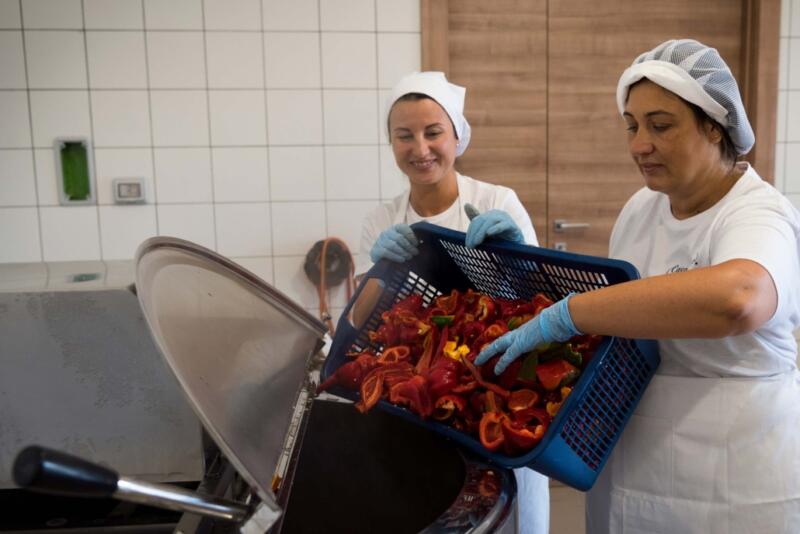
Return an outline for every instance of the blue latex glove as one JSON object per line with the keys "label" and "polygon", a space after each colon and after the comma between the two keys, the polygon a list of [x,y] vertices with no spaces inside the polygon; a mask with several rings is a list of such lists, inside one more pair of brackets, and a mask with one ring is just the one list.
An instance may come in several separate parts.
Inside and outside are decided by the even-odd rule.
{"label": "blue latex glove", "polygon": [[507,366],[521,355],[528,352],[545,343],[565,341],[576,335],[581,334],[573,323],[568,307],[568,302],[575,293],[571,293],[553,305],[545,309],[538,315],[518,328],[498,338],[482,351],[476,359],[474,364],[481,365],[497,354],[505,352],[498,362],[495,367],[495,373],[499,375],[505,370]]}
{"label": "blue latex glove", "polygon": [[517,243],[524,244],[524,237],[520,229],[513,220],[509,214],[501,210],[493,209],[482,214],[471,204],[468,203],[464,205],[465,212],[471,221],[467,231],[465,243],[468,248],[474,248],[480,244],[488,237],[496,237]]}
{"label": "blue latex glove", "polygon": [[375,263],[384,258],[396,262],[401,263],[410,259],[414,256],[419,253],[417,247],[418,241],[409,225],[402,223],[394,225],[381,233],[370,251],[370,258]]}

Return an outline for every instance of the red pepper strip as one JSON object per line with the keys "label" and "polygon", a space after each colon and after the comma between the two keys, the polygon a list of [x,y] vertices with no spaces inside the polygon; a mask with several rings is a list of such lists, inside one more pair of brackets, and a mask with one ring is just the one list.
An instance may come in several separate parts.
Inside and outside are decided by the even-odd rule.
{"label": "red pepper strip", "polygon": [[473,376],[478,384],[506,399],[510,395],[509,391],[495,384],[485,381],[482,377],[479,371],[475,366],[469,355],[466,357],[462,358],[462,361]]}
{"label": "red pepper strip", "polygon": [[539,401],[539,394],[533,390],[527,389],[520,389],[511,392],[510,396],[507,402],[508,409],[513,413],[524,409],[531,408]]}
{"label": "red pepper strip", "polygon": [[381,366],[384,383],[384,389],[387,390],[396,384],[411,379],[414,375],[414,367],[408,362],[400,362]]}
{"label": "red pepper strip", "polygon": [[361,399],[355,406],[361,413],[365,413],[375,406],[380,399],[383,392],[383,384],[384,378],[383,369],[379,367],[369,372],[362,382],[360,387]]}
{"label": "red pepper strip", "polygon": [[539,363],[536,368],[536,374],[540,383],[546,390],[551,391],[556,389],[561,386],[570,384],[580,373],[576,367],[569,363],[561,359],[554,359],[543,363]]}
{"label": "red pepper strip", "polygon": [[439,358],[434,366],[429,369],[425,374],[428,381],[430,392],[433,398],[437,398],[450,392],[458,383],[458,379],[462,368],[460,363],[449,358]]}
{"label": "red pepper strip", "polygon": [[424,419],[431,415],[433,409],[433,405],[428,391],[426,382],[424,376],[416,375],[409,380],[396,384],[390,389],[389,396],[390,402],[399,405],[406,405],[414,412]]}
{"label": "red pepper strip", "polygon": [[424,369],[429,368],[432,360],[435,348],[435,341],[436,329],[430,329],[427,334],[423,342],[424,350],[417,363],[415,369],[418,374]]}
{"label": "red pepper strip", "polygon": [[496,451],[503,444],[504,438],[502,427],[502,423],[506,416],[502,414],[494,412],[485,412],[482,417],[479,426],[479,438],[482,445],[490,451]]}
{"label": "red pepper strip", "polygon": [[394,306],[395,309],[405,309],[410,311],[415,312],[421,309],[423,305],[423,300],[421,295],[415,293],[410,295],[404,299],[396,303]]}
{"label": "red pepper strip", "polygon": [[331,387],[338,385],[355,392],[359,388],[365,375],[376,365],[375,359],[368,353],[363,353],[354,360],[347,362],[341,366],[326,380],[318,386],[317,393],[323,392]]}
{"label": "red pepper strip", "polygon": [[436,400],[432,416],[435,420],[444,421],[450,419],[453,415],[462,413],[466,407],[466,401],[464,398],[457,395],[445,395],[440,397]]}
{"label": "red pepper strip", "polygon": [[526,452],[535,446],[543,438],[545,428],[542,424],[532,428],[527,427],[520,423],[514,422],[507,418],[502,420],[502,431],[506,442],[513,446],[513,448],[520,452]]}
{"label": "red pepper strip", "polygon": [[376,359],[381,363],[394,363],[402,361],[407,361],[410,359],[411,353],[409,346],[405,345],[398,345],[384,350],[383,354]]}
{"label": "red pepper strip", "polygon": [[491,390],[486,392],[485,397],[485,412],[489,412],[502,413],[502,409],[501,402],[497,398],[498,396]]}
{"label": "red pepper strip", "polygon": [[441,296],[436,299],[436,305],[444,310],[446,312],[442,315],[448,315],[453,314],[456,310],[458,306],[459,293],[457,289],[453,289],[449,296]]}
{"label": "red pepper strip", "polygon": [[469,382],[463,383],[457,385],[451,389],[451,393],[461,395],[468,393],[470,393],[475,390],[478,384],[475,380],[470,380]]}
{"label": "red pepper strip", "polygon": [[[449,334],[449,327],[445,325],[442,329],[441,334],[438,345],[434,353],[431,360],[431,366],[436,366],[439,360],[444,357],[443,354],[444,348],[448,340]],[[423,368],[423,373],[425,370]]]}

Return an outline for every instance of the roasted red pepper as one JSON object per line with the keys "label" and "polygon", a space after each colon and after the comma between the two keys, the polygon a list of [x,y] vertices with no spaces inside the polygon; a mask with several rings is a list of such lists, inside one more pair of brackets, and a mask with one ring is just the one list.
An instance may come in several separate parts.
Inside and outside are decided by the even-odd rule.
{"label": "roasted red pepper", "polygon": [[390,389],[389,396],[389,401],[395,404],[408,406],[414,412],[424,419],[430,416],[433,410],[433,405],[427,387],[426,381],[424,377],[420,375],[416,375],[409,380],[396,384]]}
{"label": "roasted red pepper", "polygon": [[364,377],[376,364],[375,358],[368,353],[363,353],[354,360],[341,365],[330,377],[318,386],[317,393],[325,391],[331,387],[338,385],[352,391],[358,391]]}
{"label": "roasted red pepper", "polygon": [[508,418],[504,415],[497,412],[485,412],[482,417],[479,426],[479,438],[482,445],[490,451],[495,451],[499,449],[503,443],[504,439],[503,426],[503,420]]}
{"label": "roasted red pepper", "polygon": [[435,420],[444,421],[449,419],[454,415],[462,413],[466,407],[466,401],[463,397],[456,395],[443,395],[436,400],[432,416]]}
{"label": "roasted red pepper", "polygon": [[496,306],[494,301],[490,296],[482,295],[478,301],[478,308],[477,319],[483,321],[490,321],[494,318],[496,310]]}
{"label": "roasted red pepper", "polygon": [[435,366],[429,369],[426,375],[431,396],[435,399],[452,391],[458,384],[459,376],[463,368],[462,364],[449,358],[439,358]]}
{"label": "roasted red pepper", "polygon": [[454,288],[448,296],[441,296],[436,299],[436,305],[446,313],[440,315],[450,315],[454,313],[458,307],[459,299],[459,291]]}
{"label": "roasted red pepper", "polygon": [[528,451],[534,447],[544,436],[546,429],[545,425],[538,425],[534,427],[526,427],[524,424],[505,418],[502,421],[502,432],[506,442],[509,444],[514,452]]}
{"label": "roasted red pepper", "polygon": [[507,408],[513,413],[524,409],[533,408],[535,404],[539,401],[539,394],[533,390],[527,389],[521,389],[512,391],[507,401]]}
{"label": "roasted red pepper", "polygon": [[554,359],[543,363],[539,363],[536,368],[536,374],[540,384],[548,391],[554,390],[562,386],[569,385],[579,374],[579,370],[571,364],[561,359]]}
{"label": "roasted red pepper", "polygon": [[377,357],[380,363],[393,363],[410,360],[411,354],[411,349],[406,345],[398,345],[396,346],[385,349],[381,356]]}

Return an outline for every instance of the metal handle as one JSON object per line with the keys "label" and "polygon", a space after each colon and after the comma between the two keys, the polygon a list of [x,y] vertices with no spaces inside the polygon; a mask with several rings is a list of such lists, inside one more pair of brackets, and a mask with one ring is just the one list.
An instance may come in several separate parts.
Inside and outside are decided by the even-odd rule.
{"label": "metal handle", "polygon": [[17,455],[13,469],[15,482],[21,487],[44,493],[85,497],[113,497],[120,500],[145,504],[172,510],[195,513],[229,521],[241,522],[249,516],[251,511],[249,507],[228,500],[208,497],[179,487],[136,481],[119,475],[112,470],[65,453],[37,446],[29,446]]}
{"label": "metal handle", "polygon": [[556,219],[554,222],[554,230],[557,232],[562,232],[566,230],[575,229],[581,229],[590,227],[590,223],[586,223],[582,222],[571,223],[566,220],[562,219]]}

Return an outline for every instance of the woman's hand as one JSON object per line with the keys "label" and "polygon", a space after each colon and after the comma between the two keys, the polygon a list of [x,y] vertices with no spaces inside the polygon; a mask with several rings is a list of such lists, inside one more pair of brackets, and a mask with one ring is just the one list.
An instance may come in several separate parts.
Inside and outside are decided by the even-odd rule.
{"label": "woman's hand", "polygon": [[573,294],[569,295],[551,306],[544,309],[541,313],[518,328],[498,338],[482,351],[475,360],[475,365],[481,365],[497,354],[505,352],[496,365],[494,370],[497,375],[501,374],[507,366],[520,356],[545,343],[566,341],[572,337],[581,334],[575,326],[569,313],[568,302]]}
{"label": "woman's hand", "polygon": [[417,250],[418,241],[409,225],[402,223],[394,225],[381,233],[370,251],[370,258],[375,263],[382,259],[387,259],[394,262],[401,263],[407,261],[420,252]]}
{"label": "woman's hand", "polygon": [[494,209],[481,214],[472,204],[466,203],[464,207],[465,212],[471,221],[467,231],[465,243],[468,248],[474,248],[480,244],[488,237],[495,237],[521,244],[525,243],[523,233],[507,212],[500,210]]}

